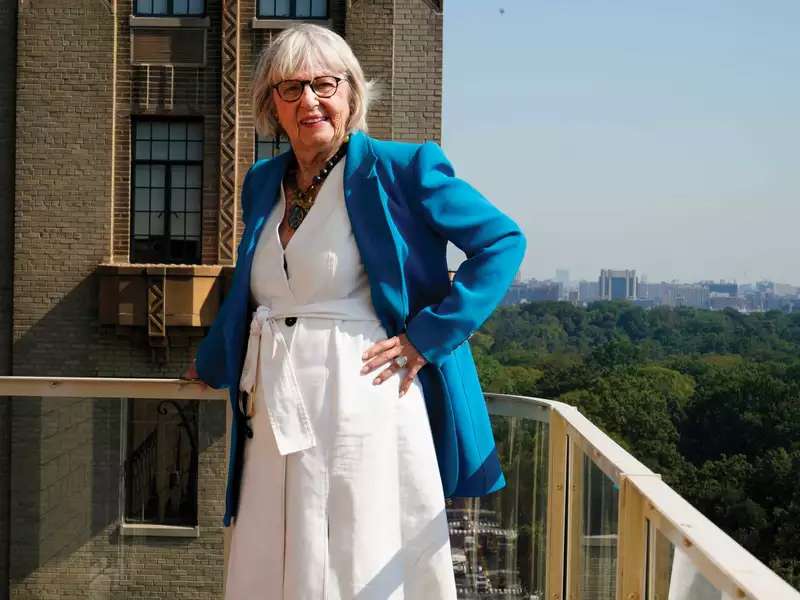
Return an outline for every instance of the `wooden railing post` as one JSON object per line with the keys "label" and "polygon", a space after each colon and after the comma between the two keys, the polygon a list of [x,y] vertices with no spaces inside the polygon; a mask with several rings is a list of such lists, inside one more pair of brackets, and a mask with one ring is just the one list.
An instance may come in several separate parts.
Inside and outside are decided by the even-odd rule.
{"label": "wooden railing post", "polygon": [[616,596],[617,600],[643,600],[645,596],[645,587],[647,579],[646,566],[647,546],[646,525],[644,513],[644,499],[636,488],[632,485],[626,476],[622,473],[620,482],[618,531],[617,546],[617,583]]}
{"label": "wooden railing post", "polygon": [[563,591],[565,536],[567,469],[567,448],[566,425],[562,416],[553,410],[549,410],[549,436],[548,506],[547,515],[547,576],[546,595],[549,600],[564,600]]}
{"label": "wooden railing post", "polygon": [[584,453],[569,434],[567,438],[569,461],[569,468],[567,480],[569,492],[567,506],[567,521],[566,584],[568,600],[584,600],[581,595],[581,585],[584,574],[583,569],[585,565],[584,560],[584,494],[588,491],[584,489]]}

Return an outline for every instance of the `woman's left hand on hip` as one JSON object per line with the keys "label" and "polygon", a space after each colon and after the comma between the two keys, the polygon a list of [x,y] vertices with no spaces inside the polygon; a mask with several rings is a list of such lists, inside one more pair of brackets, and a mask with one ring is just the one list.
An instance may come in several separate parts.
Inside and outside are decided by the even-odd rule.
{"label": "woman's left hand on hip", "polygon": [[[416,349],[407,338],[405,334],[401,334],[375,343],[362,354],[362,359],[365,363],[361,370],[361,374],[369,373],[379,367],[388,363],[387,367],[377,375],[373,381],[373,385],[379,385],[404,367],[407,371],[400,385],[399,396],[404,395],[410,387],[419,370],[428,362]],[[405,357],[406,361],[405,365],[401,367],[395,360],[399,357]]]}

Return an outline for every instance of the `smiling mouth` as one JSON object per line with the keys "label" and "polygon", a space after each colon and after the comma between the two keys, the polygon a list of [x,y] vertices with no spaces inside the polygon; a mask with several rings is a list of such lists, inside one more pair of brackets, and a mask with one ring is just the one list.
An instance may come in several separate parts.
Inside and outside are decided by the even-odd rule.
{"label": "smiling mouth", "polygon": [[314,125],[328,120],[327,117],[321,116],[312,117],[300,120],[300,124],[308,126],[309,125]]}

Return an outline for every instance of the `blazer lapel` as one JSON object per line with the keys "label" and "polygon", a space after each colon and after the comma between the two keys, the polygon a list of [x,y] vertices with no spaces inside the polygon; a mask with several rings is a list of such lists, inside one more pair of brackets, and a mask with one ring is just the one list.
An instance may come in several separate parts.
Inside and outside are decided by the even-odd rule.
{"label": "blazer lapel", "polygon": [[264,170],[264,176],[254,179],[251,188],[252,199],[243,198],[243,202],[252,202],[237,258],[237,264],[230,292],[232,305],[229,317],[230,326],[223,329],[226,346],[226,351],[232,371],[230,375],[232,390],[238,387],[238,377],[241,369],[244,352],[245,334],[249,324],[248,313],[251,271],[255,248],[268,217],[277,200],[279,188],[292,152],[287,152],[274,158]]}
{"label": "blazer lapel", "polygon": [[376,169],[376,157],[369,142],[369,138],[362,132],[354,132],[350,137],[345,168],[344,185],[345,202],[355,239],[370,282],[372,302],[378,316],[389,336],[394,336],[404,331],[408,312],[407,294],[402,269],[402,264],[393,232],[388,210],[388,197],[380,183]]}
{"label": "blazer lapel", "polygon": [[[375,155],[370,146],[369,138],[360,131],[350,135],[344,177],[345,202],[352,229],[370,284],[372,302],[378,316],[388,335],[393,336],[404,331],[408,313],[407,294],[400,255],[388,207],[388,197],[377,176]],[[291,154],[287,152],[273,159],[263,178],[253,180],[252,203],[243,237],[232,287],[230,291],[232,305],[229,317],[231,325],[223,330],[231,371],[230,375],[232,390],[239,386],[237,378],[241,370],[248,319],[251,268],[255,249],[260,235],[278,196],[279,187]]]}

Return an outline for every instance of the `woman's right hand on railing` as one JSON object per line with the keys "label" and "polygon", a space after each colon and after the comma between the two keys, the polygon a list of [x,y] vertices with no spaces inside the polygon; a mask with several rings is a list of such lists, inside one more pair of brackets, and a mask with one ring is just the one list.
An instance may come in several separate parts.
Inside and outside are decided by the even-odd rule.
{"label": "woman's right hand on railing", "polygon": [[196,381],[200,383],[203,390],[207,389],[209,386],[205,382],[201,380],[197,371],[194,359],[191,364],[181,376],[180,378],[185,380]]}

